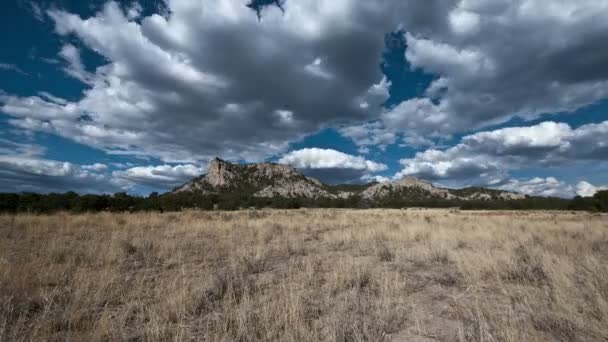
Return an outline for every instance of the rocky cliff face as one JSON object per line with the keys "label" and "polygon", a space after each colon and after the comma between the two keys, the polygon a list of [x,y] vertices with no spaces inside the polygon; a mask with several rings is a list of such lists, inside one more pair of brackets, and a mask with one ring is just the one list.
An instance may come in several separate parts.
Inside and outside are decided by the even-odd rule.
{"label": "rocky cliff face", "polygon": [[436,187],[431,184],[412,177],[407,177],[401,180],[364,186],[351,187],[346,190],[328,186],[313,178],[307,177],[289,165],[270,163],[246,164],[234,164],[217,158],[209,163],[207,174],[193,180],[174,190],[175,193],[190,191],[200,192],[209,194],[216,193],[237,192],[243,195],[250,195],[256,197],[282,197],[315,199],[322,198],[347,198],[351,196],[359,195],[363,200],[372,201],[383,200],[389,198],[403,198],[412,200],[431,199],[456,200],[504,200],[525,198],[525,195],[510,192],[480,188],[450,189]]}
{"label": "rocky cliff face", "polygon": [[376,184],[363,191],[361,195],[364,199],[375,200],[382,199],[391,196],[405,196],[410,197],[413,199],[430,198],[451,199],[455,199],[456,196],[452,195],[449,190],[435,187],[431,184],[412,177],[407,177],[401,180]]}
{"label": "rocky cliff face", "polygon": [[380,200],[389,197],[406,197],[414,200],[427,199],[432,198],[446,200],[462,200],[466,201],[473,200],[506,200],[523,199],[527,197],[521,194],[505,191],[480,188],[451,189],[436,187],[429,183],[413,177],[407,177],[401,180],[377,184],[370,187],[363,191],[361,195],[364,199],[373,200]]}
{"label": "rocky cliff face", "polygon": [[244,165],[233,164],[217,158],[209,163],[207,174],[183,185],[173,192],[196,191],[207,193],[218,193],[224,191],[238,191],[244,194],[248,194],[258,197],[272,197],[276,196],[309,198],[332,197],[333,195],[324,189],[324,185],[317,180],[305,176],[289,165],[269,163],[248,164]]}

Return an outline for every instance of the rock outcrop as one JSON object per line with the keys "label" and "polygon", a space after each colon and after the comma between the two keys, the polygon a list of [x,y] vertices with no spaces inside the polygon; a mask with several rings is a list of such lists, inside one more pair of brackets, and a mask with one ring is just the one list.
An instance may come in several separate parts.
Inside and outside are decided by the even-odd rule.
{"label": "rock outcrop", "polygon": [[237,191],[257,197],[273,197],[277,196],[288,197],[298,197],[315,199],[322,197],[333,197],[334,195],[324,189],[324,184],[317,180],[305,176],[289,165],[270,163],[247,164],[243,165],[235,164],[216,158],[208,164],[208,173],[174,190],[174,192],[195,191],[206,193],[217,193],[229,191]]}
{"label": "rock outcrop", "polygon": [[362,198],[369,200],[381,200],[390,197],[408,198],[413,200],[430,199],[453,200],[469,201],[476,200],[513,200],[526,198],[526,195],[506,191],[481,188],[452,189],[437,187],[429,183],[413,177],[406,177],[400,180],[376,184],[368,188],[361,193]]}
{"label": "rock outcrop", "polygon": [[451,199],[455,199],[457,196],[452,195],[448,189],[438,188],[429,183],[423,181],[413,177],[405,177],[404,179],[396,181],[381,183],[372,186],[362,192],[362,197],[371,200],[376,200],[385,198],[391,196],[406,196],[415,199],[428,198]]}
{"label": "rock outcrop", "polygon": [[338,199],[343,199],[358,195],[362,200],[371,202],[394,198],[413,200],[437,199],[442,200],[508,200],[525,198],[527,196],[511,192],[481,188],[450,189],[438,187],[413,177],[407,177],[397,181],[354,186],[329,186],[313,178],[307,177],[294,168],[288,165],[264,162],[255,164],[235,164],[216,158],[208,164],[208,173],[189,182],[175,189],[174,193],[193,191],[208,194],[237,193],[241,195],[257,197],[279,197],[317,199],[321,198]]}

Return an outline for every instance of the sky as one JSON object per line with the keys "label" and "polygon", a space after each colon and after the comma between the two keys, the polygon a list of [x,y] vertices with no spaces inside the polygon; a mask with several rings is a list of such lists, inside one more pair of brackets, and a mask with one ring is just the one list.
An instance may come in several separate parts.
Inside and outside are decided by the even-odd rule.
{"label": "sky", "polygon": [[395,0],[373,1],[349,0],[89,0],[3,0],[0,27],[0,192],[57,192],[104,193],[125,192],[142,195],[167,191],[205,172],[208,161],[216,157],[239,163],[267,161],[289,164],[327,183],[384,182],[412,176],[446,187],[481,186],[543,196],[590,196],[608,184],[608,0]]}

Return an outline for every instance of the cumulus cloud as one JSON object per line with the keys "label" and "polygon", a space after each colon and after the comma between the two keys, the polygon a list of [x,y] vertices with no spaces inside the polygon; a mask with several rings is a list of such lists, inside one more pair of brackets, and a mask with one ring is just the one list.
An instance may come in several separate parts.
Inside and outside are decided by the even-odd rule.
{"label": "cumulus cloud", "polygon": [[405,57],[412,67],[437,76],[436,80],[428,87],[425,97],[410,99],[383,113],[382,118],[387,127],[421,135],[435,134],[448,135],[506,121],[515,116],[528,119],[537,117],[543,113],[569,112],[608,97],[608,69],[602,61],[608,58],[608,51],[601,42],[608,38],[608,1],[557,1],[549,3],[536,0],[498,1],[464,1],[454,3],[445,17],[440,19],[444,24],[426,32],[411,30],[404,33],[407,44]]}
{"label": "cumulus cloud", "polygon": [[184,164],[182,165],[170,165],[148,166],[142,166],[134,167],[124,170],[113,172],[113,176],[136,184],[149,186],[157,188],[163,188],[170,189],[189,181],[205,172],[206,168],[190,164]]}
{"label": "cumulus cloud", "polygon": [[127,189],[129,185],[113,179],[106,174],[100,172],[100,165],[86,166],[80,166],[72,163],[46,159],[38,157],[18,156],[0,156],[0,191],[5,192],[57,192],[74,191],[86,193],[110,193]]}
{"label": "cumulus cloud", "polygon": [[103,163],[85,164],[81,165],[64,161],[52,160],[44,158],[45,148],[36,144],[19,143],[6,139],[0,139],[0,192],[39,192],[44,193],[74,191],[82,193],[112,193],[120,191],[140,192],[139,186],[143,186],[161,191],[169,190],[204,173],[206,169],[205,165],[182,164],[178,165],[150,165],[136,166],[132,164],[113,163],[109,165]]}
{"label": "cumulus cloud", "polygon": [[[404,60],[414,69],[436,76],[422,96],[408,99],[385,110],[379,116],[381,125],[375,128],[374,135],[389,134],[403,135],[405,144],[416,146],[432,145],[434,141],[450,138],[454,134],[478,130],[488,126],[506,122],[515,117],[534,119],[543,114],[571,112],[608,97],[608,68],[603,62],[608,56],[608,50],[601,42],[608,38],[608,1],[554,1],[549,4],[536,0],[498,1],[446,1],[435,9],[435,14],[427,17],[426,23],[410,19],[404,22],[403,35],[406,45]],[[367,146],[368,141],[345,133],[359,146]]]}
{"label": "cumulus cloud", "polygon": [[377,115],[388,96],[388,84],[379,67],[386,33],[398,29],[405,4],[398,2],[371,5],[355,0],[324,2],[309,0],[284,2],[284,12],[273,6],[264,8],[262,21],[242,0],[203,1],[193,0],[168,0],[166,14],[143,16],[137,7],[126,12],[115,2],[108,2],[96,15],[86,18],[56,8],[46,12],[54,22],[56,34],[100,54],[108,63],[92,71],[86,70],[74,45],[66,43],[58,54],[67,62],[66,73],[87,83],[87,88],[80,100],[60,102],[49,98],[8,96],[0,109],[14,118],[9,123],[23,129],[52,133],[110,152],[141,154],[156,157],[168,162],[190,162],[204,160],[217,155],[231,159],[257,160],[286,151],[289,142],[333,123],[365,121]]}
{"label": "cumulus cloud", "polygon": [[510,179],[498,186],[494,186],[494,188],[521,193],[533,196],[558,197],[568,198],[573,197],[575,192],[573,187],[571,185],[552,177],[543,178],[539,177],[536,177],[531,179],[525,180]]}
{"label": "cumulus cloud", "polygon": [[372,122],[368,123],[341,127],[337,131],[343,136],[352,139],[355,144],[360,147],[360,152],[364,153],[368,153],[371,146],[377,147],[382,150],[396,142],[397,137],[395,133],[387,130],[378,122]]}
{"label": "cumulus cloud", "polygon": [[[90,84],[82,99],[63,104],[43,99],[13,97],[1,109],[16,118],[11,122],[21,128],[55,133],[98,148],[142,153],[170,161],[205,159],[215,155],[252,160],[285,151],[287,142],[335,123],[360,124],[379,118],[385,131],[374,125],[362,126],[371,130],[360,146],[393,144],[395,134],[406,134],[406,142],[420,142],[501,122],[515,116],[533,118],[542,113],[572,111],[608,96],[605,40],[608,34],[607,5],[604,1],[558,2],[550,4],[551,10],[540,10],[539,0],[521,0],[508,2],[464,1],[387,2],[370,4],[353,0],[326,3],[310,0],[285,2],[282,11],[275,6],[265,8],[262,21],[240,0],[215,1],[167,0],[168,14],[142,16],[136,5],[125,13],[117,3],[111,1],[93,17],[85,18],[60,10],[48,11],[60,36],[78,38],[79,43],[103,56],[109,63],[92,72],[85,70],[75,46],[67,43],[59,53],[69,63],[66,72]],[[404,57],[412,67],[437,76],[424,97],[409,99],[382,112],[380,106],[388,96],[388,85],[379,68],[385,33],[403,31],[407,46]],[[51,120],[44,120],[44,111],[54,112]],[[290,113],[288,120],[275,113]]]}
{"label": "cumulus cloud", "polygon": [[608,187],[604,186],[594,186],[594,185],[590,183],[585,181],[582,181],[577,184],[576,189],[576,193],[578,196],[585,197],[592,197],[596,192],[604,190],[608,190]]}
{"label": "cumulus cloud", "polygon": [[[79,99],[63,98],[41,91],[37,96],[18,96],[0,92],[0,111],[9,115],[8,123],[23,130],[51,133],[114,154],[126,154],[159,158],[163,163],[193,165],[216,156],[234,160],[253,161],[284,154],[291,142],[325,127],[337,127],[341,134],[353,140],[364,154],[374,147],[383,149],[398,142],[419,146],[436,146],[435,142],[458,133],[474,131],[518,117],[531,120],[543,113],[570,112],[608,97],[607,1],[471,0],[386,1],[374,2],[355,0],[323,1],[311,0],[281,1],[281,8],[238,0],[166,0],[163,13],[147,14],[135,1],[128,9],[110,0],[93,16],[85,17],[56,8],[49,10],[34,5],[36,16],[51,21],[63,45],[57,53],[67,74],[83,82],[84,91]],[[526,165],[559,165],[569,161],[607,160],[607,146],[599,137],[607,135],[606,122],[576,128],[554,123],[472,134],[450,149],[432,148],[402,162],[404,169],[399,175],[411,174],[433,179],[480,179],[486,183],[507,179],[509,170]],[[414,69],[435,76],[423,95],[383,108],[392,86],[379,67],[386,33],[402,32],[406,47],[402,58]],[[80,56],[87,49],[101,56],[104,64],[89,71]],[[0,63],[0,69],[18,72],[14,65]]]}
{"label": "cumulus cloud", "polygon": [[372,174],[387,170],[387,165],[368,160],[360,156],[355,156],[331,149],[307,148],[288,152],[278,162],[291,165],[306,174],[328,183],[344,183],[359,182],[363,180],[368,180]]}
{"label": "cumulus cloud", "polygon": [[463,137],[460,143],[445,150],[431,149],[418,153],[412,158],[403,159],[399,162],[405,167],[395,177],[412,175],[428,179],[439,179],[473,181],[482,184],[490,184],[506,177],[509,170],[535,166],[551,166],[592,161],[605,162],[608,155],[608,145],[605,141],[605,137],[608,132],[608,121],[600,123],[584,125],[574,129],[565,123],[545,122],[529,127],[512,127],[477,133]]}
{"label": "cumulus cloud", "polygon": [[45,147],[35,144],[17,142],[0,137],[0,192],[18,192],[27,191],[43,193],[73,191],[84,193],[112,193],[120,191],[140,192],[139,186],[143,186],[164,191],[172,188],[200,175],[205,172],[207,166],[190,164],[172,165],[150,165],[136,166],[131,163],[116,163],[106,164],[97,162],[92,164],[77,164],[69,162],[48,159],[44,157],[46,151]]}

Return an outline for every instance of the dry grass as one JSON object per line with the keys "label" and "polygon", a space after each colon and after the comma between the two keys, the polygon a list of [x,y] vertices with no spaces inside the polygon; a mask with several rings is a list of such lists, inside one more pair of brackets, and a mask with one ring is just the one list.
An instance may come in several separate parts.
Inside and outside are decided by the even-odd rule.
{"label": "dry grass", "polygon": [[439,210],[298,210],[294,211],[208,212],[67,215],[35,216],[28,215],[0,216],[0,340],[142,341],[191,340],[220,341],[434,341],[604,341],[608,339],[608,217],[590,214],[495,212],[454,212]]}

